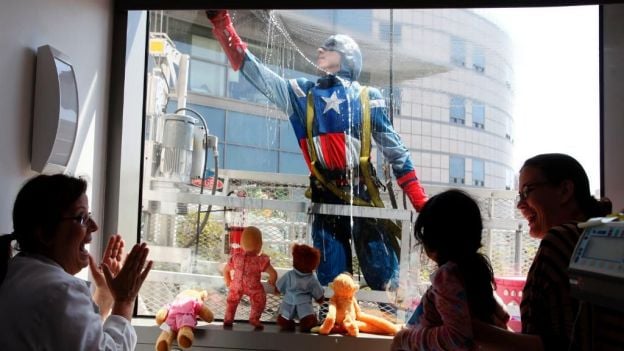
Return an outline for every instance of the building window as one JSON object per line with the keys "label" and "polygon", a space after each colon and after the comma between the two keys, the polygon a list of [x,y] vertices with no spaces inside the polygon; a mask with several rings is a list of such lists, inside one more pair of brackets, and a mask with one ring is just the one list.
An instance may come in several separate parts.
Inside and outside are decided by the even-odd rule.
{"label": "building window", "polygon": [[460,124],[465,124],[465,98],[462,97],[452,96],[450,100],[450,122]]}
{"label": "building window", "polygon": [[478,72],[484,73],[485,69],[485,57],[483,48],[479,47],[474,47],[473,51],[472,60],[473,68]]}
{"label": "building window", "polygon": [[190,47],[183,43],[176,43],[176,46],[185,47],[189,47],[191,58],[189,76],[189,90],[193,92],[206,94],[216,96],[225,96],[225,85],[227,68],[224,54],[216,40],[192,34]]}
{"label": "building window", "polygon": [[366,35],[370,36],[372,29],[372,16],[373,18],[372,10],[368,9],[358,9],[356,10],[350,9],[348,10],[335,10],[335,15],[334,24],[338,24],[343,27],[351,29],[360,33]]}
{"label": "building window", "polygon": [[477,159],[473,159],[472,164],[473,185],[476,186],[480,187],[484,187],[485,179],[485,164],[483,160]]}
{"label": "building window", "polygon": [[485,107],[483,103],[475,101],[473,101],[472,104],[472,116],[473,126],[476,128],[484,129],[485,119]]}
{"label": "building window", "polygon": [[505,138],[513,142],[512,121],[510,118],[505,118]]}
{"label": "building window", "polygon": [[456,156],[451,156],[449,159],[450,164],[449,167],[450,168],[449,173],[450,178],[449,181],[450,183],[459,184],[465,184],[465,158]]}
{"label": "building window", "polygon": [[514,189],[515,179],[514,175],[515,175],[513,170],[509,169],[506,169],[505,172],[505,190],[510,190]]}
{"label": "building window", "polygon": [[465,52],[466,51],[465,47],[465,43],[463,39],[456,37],[451,37],[451,58],[450,56],[451,63],[461,66],[465,66],[466,57]]}
{"label": "building window", "polygon": [[390,37],[392,32],[393,36],[393,42],[395,43],[400,42],[402,31],[402,25],[395,22],[393,27],[391,22],[382,21],[379,25],[379,34],[380,40],[390,43]]}
{"label": "building window", "polygon": [[[401,114],[402,94],[402,88],[395,86],[392,89],[388,86],[387,86],[383,88],[382,87],[381,92],[385,100],[386,106],[389,110],[390,115],[389,117],[393,117]],[[390,112],[390,107],[392,107],[392,111]],[[392,96],[392,102],[391,99],[391,94]]]}

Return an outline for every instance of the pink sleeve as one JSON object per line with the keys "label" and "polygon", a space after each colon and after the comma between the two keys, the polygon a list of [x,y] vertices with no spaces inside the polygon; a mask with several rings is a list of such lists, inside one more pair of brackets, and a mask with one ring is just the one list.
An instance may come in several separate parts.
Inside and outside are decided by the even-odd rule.
{"label": "pink sleeve", "polygon": [[435,299],[434,304],[435,308],[442,319],[442,325],[433,326],[429,325],[420,325],[414,329],[415,345],[420,350],[430,350],[434,349],[445,350],[471,350],[473,345],[473,338],[470,313],[462,280],[459,275],[456,265],[452,263],[448,263],[439,268],[432,283],[433,294]]}

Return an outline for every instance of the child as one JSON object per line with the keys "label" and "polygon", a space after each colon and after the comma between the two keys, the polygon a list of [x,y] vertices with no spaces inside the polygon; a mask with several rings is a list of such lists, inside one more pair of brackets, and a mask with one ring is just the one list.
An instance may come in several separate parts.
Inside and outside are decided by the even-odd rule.
{"label": "child", "polygon": [[261,253],[262,245],[262,235],[260,230],[252,225],[244,229],[241,238],[241,247],[244,252],[234,253],[224,268],[223,273],[226,285],[229,289],[227,300],[227,305],[223,323],[224,327],[228,327],[232,326],[237,307],[243,295],[248,295],[251,306],[249,321],[256,329],[263,329],[260,318],[266,304],[266,294],[261,282],[261,273],[265,272],[269,274],[268,283],[274,287],[277,279],[277,273],[270,263],[270,258],[265,254]]}
{"label": "child", "polygon": [[432,284],[423,296],[412,327],[400,331],[394,338],[391,350],[396,351],[423,350],[473,350],[472,318],[488,323],[504,327],[509,317],[495,298],[493,290],[494,278],[489,259],[477,251],[480,247],[483,227],[479,208],[475,201],[465,193],[459,190],[448,190],[433,197],[426,203],[415,222],[415,238],[423,247],[428,257],[437,263],[438,268],[431,276]]}

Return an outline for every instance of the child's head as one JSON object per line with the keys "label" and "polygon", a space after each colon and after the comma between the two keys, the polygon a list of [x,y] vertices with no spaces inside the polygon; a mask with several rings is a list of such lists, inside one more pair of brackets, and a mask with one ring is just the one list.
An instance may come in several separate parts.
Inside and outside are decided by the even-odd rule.
{"label": "child's head", "polygon": [[423,245],[429,257],[433,259],[440,265],[450,261],[457,261],[476,253],[481,246],[482,231],[483,227],[480,210],[476,202],[467,194],[461,190],[451,189],[436,195],[429,199],[421,211],[415,223],[415,239]]}
{"label": "child's head", "polygon": [[492,323],[492,317],[496,304],[493,295],[493,285],[494,281],[492,268],[487,257],[478,252],[481,242],[483,225],[479,208],[476,202],[467,194],[459,190],[453,189],[439,194],[428,200],[419,215],[415,225],[415,237],[424,247],[429,257],[435,260],[438,265],[442,265],[450,261],[456,263],[463,278],[466,293],[472,316],[487,323]]}

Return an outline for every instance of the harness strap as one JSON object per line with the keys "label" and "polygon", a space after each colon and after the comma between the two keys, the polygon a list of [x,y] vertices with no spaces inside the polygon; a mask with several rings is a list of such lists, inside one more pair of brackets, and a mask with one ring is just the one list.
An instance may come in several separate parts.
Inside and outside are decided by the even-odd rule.
{"label": "harness strap", "polygon": [[372,202],[374,206],[383,208],[384,204],[380,197],[379,191],[378,187],[374,184],[372,177],[370,173],[371,168],[370,161],[371,137],[371,115],[368,90],[368,87],[364,87],[360,93],[360,100],[362,108],[362,123],[361,142],[360,169],[364,177],[364,180]]}
{"label": "harness strap", "polygon": [[313,138],[314,104],[312,89],[308,93],[307,100],[306,123],[308,148],[310,159],[310,168],[315,178],[327,189],[346,203],[352,203],[359,206],[363,206],[384,207],[383,201],[381,201],[378,189],[374,183],[370,173],[371,126],[370,117],[370,105],[368,95],[368,88],[364,87],[360,93],[360,99],[362,107],[362,127],[361,140],[360,169],[364,177],[364,181],[372,201],[368,202],[357,197],[355,197],[339,188],[332,182],[327,181],[323,175],[316,166],[318,159]]}

